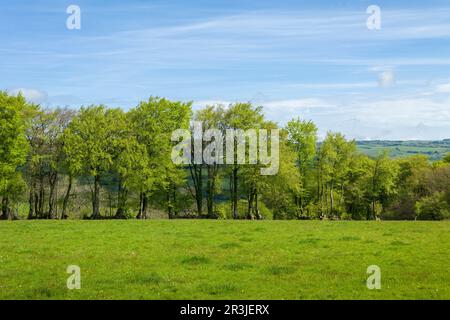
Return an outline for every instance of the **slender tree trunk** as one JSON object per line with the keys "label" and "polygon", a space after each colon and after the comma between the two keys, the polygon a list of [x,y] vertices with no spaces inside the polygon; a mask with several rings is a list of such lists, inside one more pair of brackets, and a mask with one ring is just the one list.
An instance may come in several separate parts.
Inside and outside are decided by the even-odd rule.
{"label": "slender tree trunk", "polygon": [[29,201],[29,208],[28,219],[33,219],[34,213],[35,199],[35,182],[33,178],[30,184]]}
{"label": "slender tree trunk", "polygon": [[374,199],[373,198],[372,205],[372,215],[371,219],[375,219],[376,216],[375,211],[376,200]]}
{"label": "slender tree trunk", "polygon": [[2,204],[1,209],[2,215],[0,217],[3,220],[8,220],[9,218],[9,201],[8,197],[3,197],[2,200]]}
{"label": "slender tree trunk", "polygon": [[339,205],[342,205],[344,201],[344,183],[342,183],[341,186],[341,191],[340,193],[341,195],[339,199]]}
{"label": "slender tree trunk", "polygon": [[216,169],[216,165],[210,165],[206,168],[208,168],[208,172],[207,191],[207,208],[209,218],[214,216],[214,195],[215,189]]}
{"label": "slender tree trunk", "polygon": [[176,194],[177,188],[175,184],[173,184],[172,191],[173,210],[173,214],[176,215],[177,213],[176,208],[175,210],[176,206]]}
{"label": "slender tree trunk", "polygon": [[317,170],[317,196],[319,203],[319,212],[321,218],[323,214],[323,188],[322,175],[320,162],[319,162]]}
{"label": "slender tree trunk", "polygon": [[334,204],[333,187],[333,182],[331,182],[330,185],[330,215],[331,217],[334,213]]}
{"label": "slender tree trunk", "polygon": [[190,164],[189,166],[191,177],[194,183],[195,195],[192,191],[189,186],[189,189],[196,202],[197,210],[198,215],[201,216],[203,213],[203,165],[201,164]]}
{"label": "slender tree trunk", "polygon": [[117,205],[116,218],[122,219],[127,217],[125,215],[126,205],[127,193],[128,193],[125,187],[124,187],[121,179],[119,179],[118,189],[117,200]]}
{"label": "slender tree trunk", "polygon": [[35,184],[35,189],[34,202],[34,206],[35,210],[34,211],[36,215],[37,218],[41,218],[39,216],[39,195],[37,191],[36,185]]}
{"label": "slender tree trunk", "polygon": [[259,211],[258,202],[258,194],[255,188],[255,195],[254,199],[255,203],[255,215],[258,220],[262,220],[262,217]]}
{"label": "slender tree trunk", "polygon": [[171,189],[167,190],[166,194],[167,208],[168,218],[171,219],[173,218],[173,205],[171,201],[171,197],[170,194],[171,194],[170,190]]}
{"label": "slender tree trunk", "polygon": [[238,219],[239,218],[238,207],[238,178],[237,174],[238,170],[239,169],[235,168],[233,170],[233,200],[232,198],[233,204],[233,217],[234,219]]}
{"label": "slender tree trunk", "polygon": [[166,191],[166,196],[167,208],[168,218],[171,219],[174,217],[175,209],[175,196],[176,188],[175,183],[172,182],[174,181],[170,181],[168,187]]}
{"label": "slender tree trunk", "polygon": [[253,211],[253,191],[251,188],[247,197],[248,204],[247,213],[247,219],[253,219],[252,213]]}
{"label": "slender tree trunk", "polygon": [[142,214],[142,219],[147,219],[148,202],[148,197],[146,193],[143,193],[143,197]]}
{"label": "slender tree trunk", "polygon": [[139,194],[139,208],[138,213],[136,217],[136,219],[142,219],[142,214],[143,198],[143,194],[142,190]]}
{"label": "slender tree trunk", "polygon": [[52,219],[56,217],[54,217],[55,195],[55,192],[58,173],[55,171],[49,175],[49,182],[50,188],[49,197],[48,201],[49,205],[48,217]]}
{"label": "slender tree trunk", "polygon": [[61,219],[67,219],[68,215],[67,214],[67,207],[69,199],[72,186],[72,179],[73,181],[72,175],[69,175],[69,181],[65,196],[64,196],[62,213],[61,215]]}
{"label": "slender tree trunk", "polygon": [[41,218],[45,218],[44,209],[44,199],[45,197],[44,180],[43,176],[40,176],[40,180],[38,204],[38,216]]}
{"label": "slender tree trunk", "polygon": [[92,218],[95,219],[99,218],[100,216],[100,199],[99,195],[100,191],[100,176],[97,174],[94,178],[94,182],[93,201],[93,211]]}

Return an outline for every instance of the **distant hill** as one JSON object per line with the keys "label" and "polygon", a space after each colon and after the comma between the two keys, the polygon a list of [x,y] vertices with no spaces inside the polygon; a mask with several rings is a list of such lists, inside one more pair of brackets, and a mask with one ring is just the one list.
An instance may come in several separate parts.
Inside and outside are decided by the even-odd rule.
{"label": "distant hill", "polygon": [[441,160],[446,154],[450,152],[450,138],[438,141],[425,141],[421,140],[399,141],[376,140],[368,141],[356,141],[359,150],[370,156],[375,156],[384,149],[388,150],[391,157],[403,157],[418,154],[423,154],[428,156],[432,160]]}

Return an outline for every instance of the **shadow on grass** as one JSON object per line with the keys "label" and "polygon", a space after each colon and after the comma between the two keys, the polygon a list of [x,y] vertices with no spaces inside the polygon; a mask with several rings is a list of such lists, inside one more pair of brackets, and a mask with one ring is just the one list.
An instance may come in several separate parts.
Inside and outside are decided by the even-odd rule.
{"label": "shadow on grass", "polygon": [[270,275],[283,275],[292,274],[297,270],[293,267],[281,266],[272,265],[264,269],[263,272]]}
{"label": "shadow on grass", "polygon": [[182,264],[193,265],[197,265],[206,264],[210,263],[210,259],[200,256],[192,256],[186,258],[181,261]]}

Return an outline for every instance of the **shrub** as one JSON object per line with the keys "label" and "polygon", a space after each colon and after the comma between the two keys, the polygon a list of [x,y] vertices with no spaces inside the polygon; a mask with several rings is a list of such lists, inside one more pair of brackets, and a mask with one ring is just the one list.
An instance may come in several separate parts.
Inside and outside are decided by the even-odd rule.
{"label": "shrub", "polygon": [[417,219],[422,220],[441,220],[450,218],[450,207],[445,198],[445,194],[442,192],[436,192],[430,196],[425,197],[416,202],[416,213]]}

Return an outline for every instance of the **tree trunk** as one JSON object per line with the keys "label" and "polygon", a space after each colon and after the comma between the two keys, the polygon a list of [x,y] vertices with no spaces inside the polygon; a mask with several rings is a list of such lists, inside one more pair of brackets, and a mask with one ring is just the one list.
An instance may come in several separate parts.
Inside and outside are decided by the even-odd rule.
{"label": "tree trunk", "polygon": [[333,216],[334,212],[334,204],[333,187],[333,182],[331,182],[330,185],[330,216]]}
{"label": "tree trunk", "polygon": [[3,197],[2,200],[2,205],[1,209],[2,213],[1,218],[3,220],[9,220],[10,216],[9,199],[8,197]]}
{"label": "tree trunk", "polygon": [[34,211],[37,218],[41,218],[39,216],[39,195],[35,186],[34,202],[34,206],[35,210]]}
{"label": "tree trunk", "polygon": [[174,182],[172,181],[170,181],[168,187],[166,191],[166,199],[168,218],[171,219],[174,217],[175,213],[175,200],[176,186]]}
{"label": "tree trunk", "polygon": [[44,213],[44,199],[45,195],[44,182],[43,175],[42,177],[41,175],[40,180],[38,203],[38,208],[37,213],[40,218],[45,218]]}
{"label": "tree trunk", "polygon": [[67,211],[67,207],[69,199],[72,186],[72,179],[73,181],[72,175],[69,175],[69,182],[63,202],[63,207],[61,217],[61,219],[66,219],[68,218]]}
{"label": "tree trunk", "polygon": [[253,214],[252,216],[253,210],[253,190],[250,190],[248,195],[247,198],[248,203],[247,214],[247,219],[252,220],[253,218]]}
{"label": "tree trunk", "polygon": [[117,205],[116,218],[121,219],[123,219],[127,217],[125,215],[126,207],[127,191],[124,187],[121,179],[119,179],[118,190],[117,201]]}
{"label": "tree trunk", "polygon": [[49,182],[50,188],[49,197],[48,201],[49,205],[48,217],[52,219],[55,218],[54,215],[55,197],[55,192],[58,173],[55,171],[49,174]]}
{"label": "tree trunk", "polygon": [[372,202],[372,215],[371,219],[375,219],[376,216],[375,211],[376,200],[374,199]]}
{"label": "tree trunk", "polygon": [[138,213],[136,217],[136,219],[142,219],[142,214],[143,198],[143,194],[142,190],[139,194],[139,208]]}
{"label": "tree trunk", "polygon": [[34,179],[33,179],[30,185],[29,200],[29,208],[28,219],[33,219],[34,213],[35,199],[35,183]]}
{"label": "tree trunk", "polygon": [[147,219],[147,214],[148,200],[147,195],[145,192],[141,192],[140,195],[140,206],[138,214],[136,217],[138,219]]}
{"label": "tree trunk", "polygon": [[202,176],[203,170],[203,165],[201,164],[190,164],[189,166],[191,177],[194,183],[195,195],[192,191],[189,186],[189,189],[196,202],[197,210],[198,215],[201,216],[203,213],[203,174]]}
{"label": "tree trunk", "polygon": [[238,170],[239,169],[235,168],[233,170],[233,192],[232,196],[233,206],[233,217],[234,219],[238,219],[239,218],[238,207],[238,179],[237,174]]}
{"label": "tree trunk", "polygon": [[262,220],[262,217],[259,211],[258,202],[258,194],[256,190],[255,191],[255,199],[254,197],[255,205],[255,215],[258,220]]}
{"label": "tree trunk", "polygon": [[93,201],[93,211],[92,218],[95,219],[99,218],[100,216],[100,199],[99,195],[100,191],[100,176],[97,174],[94,178],[94,182]]}
{"label": "tree trunk", "polygon": [[208,167],[208,171],[207,192],[207,208],[209,218],[214,216],[214,200],[215,186],[215,182],[217,170],[216,165],[209,165]]}
{"label": "tree trunk", "polygon": [[166,194],[167,208],[168,218],[171,219],[173,218],[173,205],[171,201],[171,192],[170,190],[171,189],[167,190]]}

